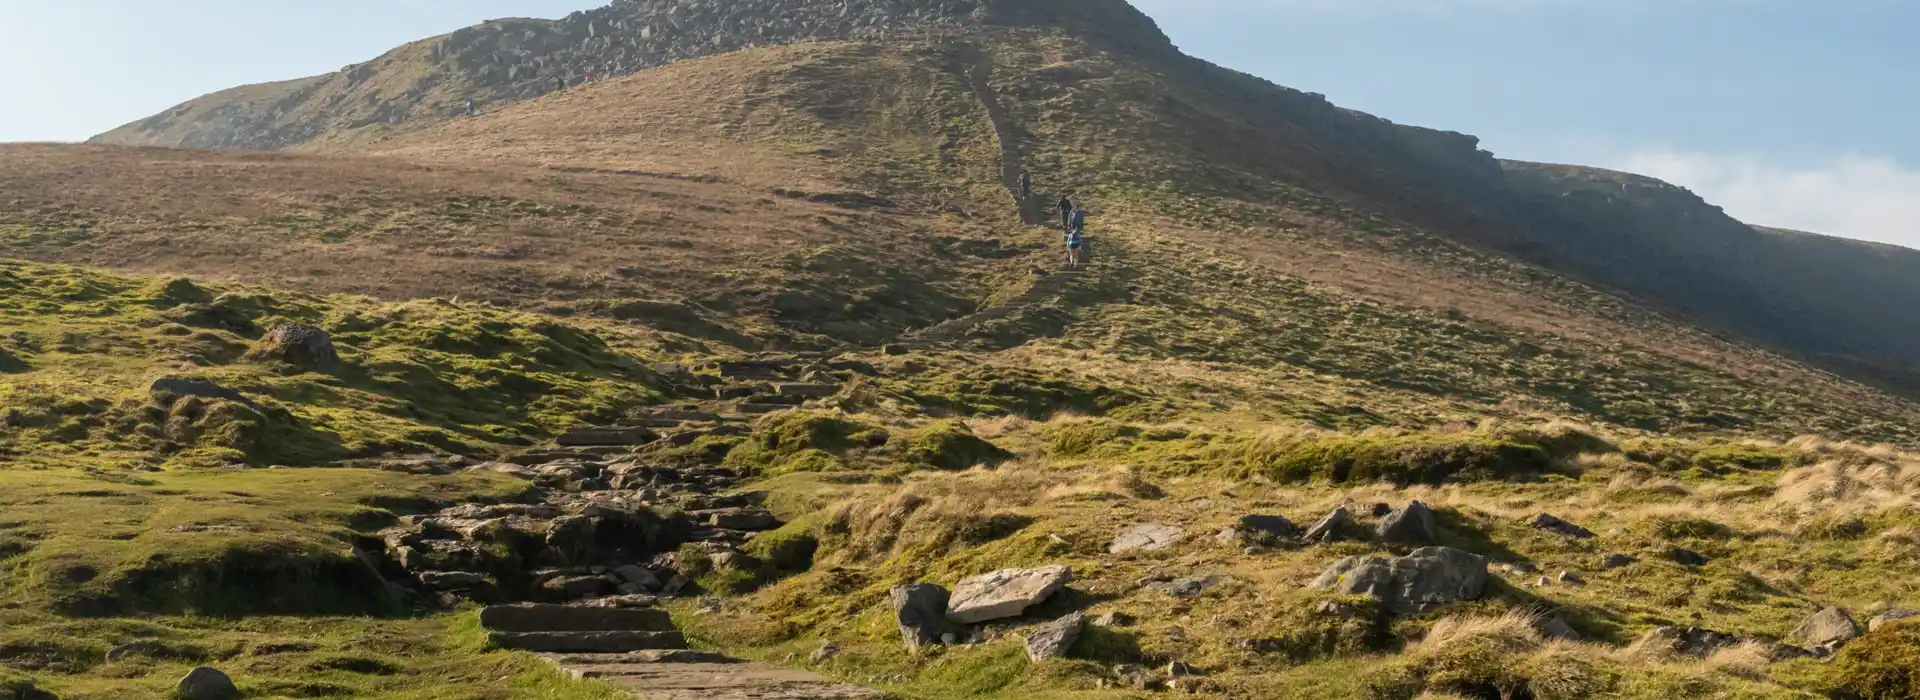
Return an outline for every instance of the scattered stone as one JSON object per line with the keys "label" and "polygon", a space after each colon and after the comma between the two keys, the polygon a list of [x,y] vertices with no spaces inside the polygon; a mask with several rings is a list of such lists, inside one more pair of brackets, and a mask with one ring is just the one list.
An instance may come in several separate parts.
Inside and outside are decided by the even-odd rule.
{"label": "scattered stone", "polygon": [[1376,537],[1385,542],[1420,547],[1434,545],[1437,541],[1437,527],[1432,511],[1421,501],[1413,501],[1406,506],[1389,514],[1380,520],[1376,528]]}
{"label": "scattered stone", "polygon": [[643,594],[623,594],[621,595],[604,597],[596,599],[584,604],[591,607],[621,609],[651,608],[657,604],[658,600],[655,596]]}
{"label": "scattered stone", "polygon": [[1158,590],[1177,597],[1197,597],[1209,586],[1213,583],[1213,577],[1201,578],[1188,577],[1146,584],[1148,588]]}
{"label": "scattered stone", "polygon": [[664,585],[652,571],[644,567],[632,565],[615,568],[613,573],[628,584],[637,585],[649,591],[655,591],[661,589]]}
{"label": "scattered stone", "polygon": [[764,510],[751,508],[726,508],[707,511],[694,512],[695,517],[703,518],[709,526],[723,529],[747,531],[763,531],[778,528],[781,524],[771,513]]}
{"label": "scattered stone", "polygon": [[1262,556],[1271,553],[1273,550],[1267,547],[1256,545],[1246,546],[1241,553],[1246,556]]}
{"label": "scattered stone", "polygon": [[1242,540],[1242,534],[1234,528],[1229,527],[1221,530],[1214,536],[1214,540],[1220,544],[1230,546],[1236,546]]}
{"label": "scattered stone", "polygon": [[1710,563],[1711,559],[1697,552],[1679,547],[1674,547],[1669,550],[1669,557],[1675,562],[1687,567],[1700,567]]}
{"label": "scattered stone", "polygon": [[1796,645],[1804,647],[1837,647],[1860,636],[1860,630],[1856,622],[1848,612],[1836,607],[1828,607],[1808,617],[1789,635],[1788,640]]}
{"label": "scattered stone", "polygon": [[1389,515],[1392,511],[1392,507],[1386,503],[1375,503],[1370,506],[1369,511],[1370,516],[1374,518],[1380,518]]}
{"label": "scattered stone", "polygon": [[963,580],[953,592],[946,614],[948,619],[965,624],[970,624],[1019,616],[1029,608],[1042,602],[1073,579],[1071,570],[1062,564],[1035,569],[1012,569],[999,571]]}
{"label": "scattered stone", "polygon": [[1602,563],[1602,567],[1607,570],[1612,570],[1622,568],[1637,563],[1638,559],[1629,555],[1615,553],[1606,555],[1603,559]]}
{"label": "scattered stone", "polygon": [[1177,678],[1201,675],[1194,667],[1183,661],[1177,661],[1170,662],[1164,674],[1170,678]]}
{"label": "scattered stone", "polygon": [[1557,615],[1551,615],[1540,620],[1537,627],[1541,634],[1551,639],[1556,639],[1572,641],[1579,641],[1583,636],[1561,617]]}
{"label": "scattered stone", "polygon": [[1896,622],[1912,620],[1920,624],[1920,610],[1895,609],[1881,613],[1870,620],[1868,624],[1869,631],[1877,630],[1882,626]]}
{"label": "scattered stone", "polygon": [[843,650],[838,644],[829,641],[824,643],[809,656],[810,663],[817,665],[831,659],[839,654]]}
{"label": "scattered stone", "polygon": [[239,697],[239,691],[227,674],[211,667],[200,667],[192,670],[179,681],[176,687],[176,695],[183,700],[226,700]]}
{"label": "scattered stone", "polygon": [[1049,623],[1029,635],[1026,640],[1026,650],[1031,661],[1038,662],[1064,655],[1080,637],[1088,622],[1087,616],[1079,611]]}
{"label": "scattered stone", "polygon": [[1157,691],[1165,688],[1165,680],[1141,667],[1130,664],[1122,664],[1114,667],[1113,672],[1121,685],[1125,687],[1143,691]]}
{"label": "scattered stone", "polygon": [[309,368],[327,367],[339,361],[339,357],[328,333],[320,329],[298,325],[287,324],[275,326],[268,330],[254,350],[254,356],[281,361],[298,367]]}
{"label": "scattered stone", "polygon": [[1133,551],[1153,551],[1166,549],[1182,539],[1182,532],[1177,528],[1158,523],[1146,523],[1135,526],[1109,543],[1108,551],[1115,554]]}
{"label": "scattered stone", "polygon": [[1531,563],[1522,561],[1502,564],[1496,568],[1504,573],[1516,576],[1525,576],[1535,574],[1539,571],[1537,567]]}
{"label": "scattered stone", "polygon": [[1252,514],[1241,516],[1237,521],[1234,529],[1258,540],[1264,541],[1268,539],[1294,536],[1300,532],[1299,528],[1286,517],[1278,515],[1269,515]]}
{"label": "scattered stone", "polygon": [[1330,543],[1343,539],[1350,530],[1355,526],[1355,522],[1350,511],[1344,505],[1337,508],[1308,528],[1304,536],[1307,541],[1312,542]]}
{"label": "scattered stone", "polygon": [[1552,532],[1579,539],[1589,539],[1595,536],[1591,531],[1549,514],[1541,513],[1532,520],[1531,525],[1535,528]]}
{"label": "scattered stone", "polygon": [[1448,547],[1427,547],[1418,549],[1406,556],[1391,559],[1375,556],[1358,556],[1343,558],[1324,572],[1309,586],[1346,595],[1366,595],[1381,601],[1388,611],[1403,615],[1422,613],[1459,601],[1477,600],[1484,594],[1488,576],[1486,559],[1477,555]]}
{"label": "scattered stone", "polygon": [[1698,658],[1704,658],[1723,648],[1734,646],[1740,643],[1741,639],[1731,634],[1695,627],[1661,626],[1648,631],[1635,645]]}
{"label": "scattered stone", "polygon": [[670,577],[661,591],[661,595],[670,597],[676,595],[692,583],[691,579],[681,574],[676,574]]}
{"label": "scattered stone", "polygon": [[1583,577],[1577,572],[1568,570],[1570,571],[1562,571],[1557,578],[1558,582],[1563,585],[1576,586],[1582,586],[1586,583]]}
{"label": "scattered stone", "polygon": [[421,584],[431,589],[438,590],[454,590],[471,588],[489,585],[489,580],[485,575],[471,572],[430,572],[422,572],[419,576]]}
{"label": "scattered stone", "polygon": [[1103,627],[1124,627],[1129,626],[1135,623],[1135,618],[1131,615],[1123,612],[1115,611],[1110,611],[1094,619],[1094,623]]}
{"label": "scattered stone", "polygon": [[659,435],[649,428],[637,426],[581,426],[568,429],[556,438],[555,442],[562,447],[611,447],[645,445],[658,439]]}
{"label": "scattered stone", "polygon": [[895,612],[897,625],[910,652],[916,653],[923,647],[941,644],[943,635],[951,634],[954,630],[946,615],[950,599],[948,592],[940,586],[933,584],[911,584],[895,587],[890,592],[890,599]]}
{"label": "scattered stone", "polygon": [[[165,644],[152,640],[143,640],[117,646],[107,652],[104,659],[108,662],[113,662],[134,657],[158,657],[166,655],[170,650]],[[0,700],[12,700],[1,696]]]}

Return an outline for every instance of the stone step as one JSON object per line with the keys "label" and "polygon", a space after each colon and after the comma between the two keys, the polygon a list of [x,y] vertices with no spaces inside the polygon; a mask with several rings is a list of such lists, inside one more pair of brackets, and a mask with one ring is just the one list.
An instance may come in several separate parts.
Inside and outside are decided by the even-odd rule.
{"label": "stone step", "polygon": [[[837,683],[808,671],[773,668],[756,664],[724,663],[663,663],[659,664],[631,664],[593,670],[601,675],[575,677],[592,677],[648,700],[880,700],[888,695],[875,690]],[[573,674],[573,667],[562,666],[568,673]]]}
{"label": "stone step", "polygon": [[544,604],[519,604],[515,605],[488,606],[480,612],[482,627],[490,631],[514,633],[549,632],[598,632],[615,631],[638,632],[668,632],[676,630],[670,617],[665,611],[650,609],[612,609]]}
{"label": "stone step", "polygon": [[775,404],[751,403],[742,403],[735,406],[740,413],[754,415],[759,415],[777,412],[792,409],[792,406]]}
{"label": "stone step", "polygon": [[679,426],[686,421],[679,419],[654,416],[640,416],[638,417],[630,417],[621,419],[618,423],[621,427],[664,428],[671,428]]}
{"label": "stone step", "polygon": [[735,660],[720,653],[684,649],[676,650],[649,650],[620,654],[542,654],[541,658],[553,664],[572,667],[613,666],[671,663],[706,663],[710,664],[739,663]]}
{"label": "stone step", "polygon": [[580,449],[537,449],[530,450],[506,457],[503,461],[513,464],[524,466],[535,466],[567,459],[575,459],[589,461],[596,459],[603,455],[595,451]]}
{"label": "stone step", "polygon": [[794,383],[782,383],[774,385],[773,390],[780,395],[797,396],[807,398],[822,398],[834,396],[840,392],[842,386],[835,384]]}
{"label": "stone step", "polygon": [[540,632],[489,632],[489,641],[494,647],[511,650],[552,653],[623,653],[647,650],[682,649],[687,647],[683,634],[677,631],[544,631]]}
{"label": "stone step", "polygon": [[647,428],[635,426],[608,426],[606,427],[578,427],[570,429],[557,438],[556,442],[563,447],[602,446],[629,446],[646,444],[658,439],[658,435]]}
{"label": "stone step", "polygon": [[751,403],[764,404],[774,404],[788,406],[797,406],[805,403],[809,398],[805,396],[797,395],[765,394],[748,397]]}

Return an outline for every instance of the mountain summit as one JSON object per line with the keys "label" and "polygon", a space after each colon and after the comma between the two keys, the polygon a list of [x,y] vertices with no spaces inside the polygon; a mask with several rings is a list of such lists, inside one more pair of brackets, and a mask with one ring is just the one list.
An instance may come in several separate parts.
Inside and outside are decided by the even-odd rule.
{"label": "mountain summit", "polygon": [[797,42],[934,36],[990,27],[1044,28],[1097,40],[1143,54],[1172,52],[1173,46],[1152,20],[1123,0],[623,0],[556,20],[510,19],[491,21],[404,46],[373,60],[324,75],[216,92],[93,138],[92,143],[216,148],[283,149],[317,141],[349,139],[364,132],[404,131],[463,114],[469,99],[484,109],[539,96],[582,81],[624,75],[670,63],[754,47]]}

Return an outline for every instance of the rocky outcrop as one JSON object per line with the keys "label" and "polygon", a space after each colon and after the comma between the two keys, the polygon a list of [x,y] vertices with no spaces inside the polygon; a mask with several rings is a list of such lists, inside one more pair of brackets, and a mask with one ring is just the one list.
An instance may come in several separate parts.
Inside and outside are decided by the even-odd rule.
{"label": "rocky outcrop", "polygon": [[1389,612],[1404,615],[1423,613],[1455,602],[1477,600],[1484,594],[1488,581],[1487,560],[1477,555],[1446,547],[1428,547],[1416,550],[1407,556],[1389,559],[1375,556],[1358,556],[1342,559],[1322,573],[1310,586],[1344,595],[1363,595],[1378,599]]}
{"label": "rocky outcrop", "polygon": [[1897,609],[1884,612],[1877,615],[1870,620],[1868,624],[1869,631],[1875,631],[1886,625],[1898,622],[1920,624],[1920,610]]}
{"label": "rocky outcrop", "polygon": [[1071,571],[1067,566],[1055,565],[1036,569],[1008,569],[966,579],[954,589],[946,614],[947,619],[964,624],[970,624],[1019,616],[1066,586],[1072,579]]}
{"label": "rocky outcrop", "polygon": [[1339,506],[1308,528],[1303,537],[1309,542],[1326,543],[1344,539],[1356,525],[1350,510],[1344,506]]}

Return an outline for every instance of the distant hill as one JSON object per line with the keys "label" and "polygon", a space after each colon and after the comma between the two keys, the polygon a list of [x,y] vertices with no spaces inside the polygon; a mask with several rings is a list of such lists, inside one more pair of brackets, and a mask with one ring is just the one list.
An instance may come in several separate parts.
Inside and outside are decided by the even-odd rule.
{"label": "distant hill", "polygon": [[[1501,162],[1471,136],[1400,125],[1181,54],[1147,17],[1120,0],[893,2],[767,2],[726,3],[625,2],[558,20],[502,20],[415,43],[336,74],[214,94],[96,138],[98,143],[286,149],[464,163],[503,161],[547,169],[645,172],[699,178],[756,191],[848,192],[893,203],[901,227],[935,211],[958,217],[933,225],[943,231],[969,219],[967,237],[990,235],[1017,165],[1032,170],[1052,197],[1067,189],[1090,200],[1108,225],[1153,219],[1233,243],[1238,255],[1367,292],[1470,307],[1540,294],[1506,278],[1461,278],[1462,267],[1509,266],[1502,255],[1576,278],[1655,310],[1894,390],[1911,390],[1920,325],[1912,324],[1913,254],[1833,240],[1756,231],[1679,189],[1643,178],[1573,167]],[[1395,260],[1374,281],[1343,279],[1300,262],[1323,254],[1309,251],[1363,251],[1360,260]],[[589,66],[619,79],[556,87]],[[1511,322],[1515,307],[1562,304],[1533,298],[1487,310]],[[476,120],[457,117],[469,97],[482,107]]]}

